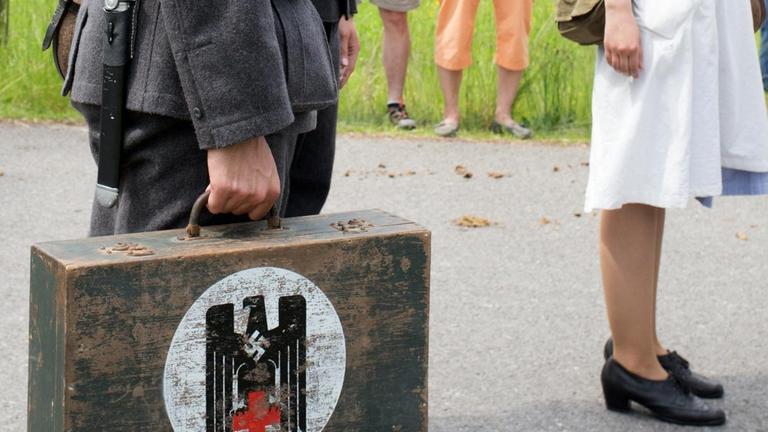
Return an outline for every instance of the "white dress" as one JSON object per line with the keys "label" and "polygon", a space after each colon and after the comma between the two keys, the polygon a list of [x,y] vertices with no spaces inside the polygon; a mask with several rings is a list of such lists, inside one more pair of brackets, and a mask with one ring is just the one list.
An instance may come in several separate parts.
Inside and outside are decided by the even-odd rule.
{"label": "white dress", "polygon": [[768,119],[752,25],[750,0],[635,0],[635,14],[641,29],[644,64],[638,80],[624,76],[607,64],[601,48],[598,56],[593,95],[593,130],[589,178],[585,206],[587,210],[620,208],[623,204],[638,203],[664,208],[685,207],[692,197],[710,197],[724,194],[724,171],[760,173],[768,186]]}

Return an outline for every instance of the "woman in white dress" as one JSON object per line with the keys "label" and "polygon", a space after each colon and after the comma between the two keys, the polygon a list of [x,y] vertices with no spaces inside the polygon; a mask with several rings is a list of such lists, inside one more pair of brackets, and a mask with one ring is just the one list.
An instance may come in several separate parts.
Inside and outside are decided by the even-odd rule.
{"label": "woman in white dress", "polygon": [[606,363],[601,376],[606,404],[610,410],[627,411],[632,400],[645,406],[661,419],[683,424],[716,425],[726,422],[724,413],[705,404],[699,397],[722,397],[722,385],[691,371],[687,361],[661,344],[655,332],[656,295],[666,208],[682,208],[695,197],[708,206],[715,195],[768,194],[768,121],[752,27],[750,0],[606,0],[605,41],[598,58],[593,99],[593,131],[590,177],[586,197],[586,210],[601,209],[601,262],[608,315],[613,337],[606,346]]}

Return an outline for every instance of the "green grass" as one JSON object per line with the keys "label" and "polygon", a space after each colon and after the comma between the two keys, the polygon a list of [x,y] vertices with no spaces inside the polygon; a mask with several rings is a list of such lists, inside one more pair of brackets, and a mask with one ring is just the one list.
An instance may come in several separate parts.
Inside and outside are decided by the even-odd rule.
{"label": "green grass", "polygon": [[68,100],[60,96],[61,81],[55,69],[50,51],[43,53],[41,49],[41,42],[49,19],[55,7],[55,1],[33,0],[10,0],[8,43],[4,46],[0,45],[0,118],[32,120],[45,120],[70,121],[79,119],[77,113],[69,107]]}
{"label": "green grass", "polygon": [[[531,67],[526,73],[514,111],[515,117],[533,127],[539,137],[556,139],[562,136],[580,138],[586,136],[590,121],[590,98],[594,51],[568,43],[558,35],[553,22],[554,0],[535,1],[534,30],[531,36]],[[78,121],[78,115],[59,94],[61,83],[53,65],[50,52],[40,52],[40,43],[49,18],[55,6],[55,0],[10,0],[10,26],[7,46],[0,45],[0,118],[40,121]],[[356,132],[392,132],[385,116],[386,83],[380,58],[382,29],[377,9],[365,2],[356,20],[363,47],[356,73],[343,93],[340,111],[341,130]],[[441,119],[442,100],[433,59],[434,32],[437,1],[425,0],[421,8],[410,14],[413,47],[406,89],[406,101],[412,116],[418,119],[422,127],[416,135],[429,134],[432,125]],[[473,51],[474,63],[466,73],[462,90],[463,135],[482,139],[490,136],[486,131],[493,115],[496,79],[496,70],[493,61],[495,38],[492,2],[482,2],[477,20]]]}
{"label": "green grass", "polygon": [[[514,113],[516,117],[543,133],[574,129],[583,131],[589,128],[591,89],[595,50],[575,46],[560,37],[554,24],[554,0],[535,1],[533,30],[530,43],[531,65],[524,78]],[[377,10],[365,3],[356,19],[363,46],[356,74],[342,94],[341,119],[348,124],[361,124],[378,129],[388,128],[384,108],[386,104],[386,81],[381,64],[381,45],[382,31]],[[411,115],[425,127],[429,128],[440,120],[442,113],[442,98],[433,59],[435,22],[438,6],[436,1],[425,1],[420,9],[410,14],[410,23],[413,45],[405,96]],[[473,51],[473,64],[465,73],[461,96],[463,129],[473,131],[488,128],[493,116],[496,87],[496,67],[493,61],[495,38],[492,2],[481,2],[477,20]]]}
{"label": "green grass", "polygon": [[8,26],[8,0],[0,0],[0,46],[6,43]]}

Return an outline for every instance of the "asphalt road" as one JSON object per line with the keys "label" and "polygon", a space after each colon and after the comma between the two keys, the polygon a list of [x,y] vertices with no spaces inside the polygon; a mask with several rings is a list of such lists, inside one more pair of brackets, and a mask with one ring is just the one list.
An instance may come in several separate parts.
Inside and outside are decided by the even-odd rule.
{"label": "asphalt road", "polygon": [[[581,213],[587,170],[588,147],[529,144],[503,144],[345,137],[340,139],[334,187],[326,211],[331,212],[378,207],[413,220],[433,230],[430,378],[430,430],[435,432],[488,431],[673,431],[679,428],[661,424],[644,414],[620,415],[604,410],[599,384],[602,345],[608,333],[599,278],[597,243],[598,216]],[[690,209],[670,211],[659,301],[659,325],[665,342],[688,357],[698,371],[717,377],[725,383],[727,396],[721,403],[730,417],[724,431],[768,431],[768,198],[717,200],[713,211],[691,203]],[[30,126],[0,123],[0,275],[0,431],[25,431],[26,405],[29,246],[34,242],[82,237],[86,233],[95,173],[83,128],[66,126]],[[468,214],[485,217],[495,224],[487,228],[465,230],[451,221]],[[469,180],[455,173],[455,166],[462,165],[474,174]],[[506,175],[495,180],[486,174],[494,170]]]}

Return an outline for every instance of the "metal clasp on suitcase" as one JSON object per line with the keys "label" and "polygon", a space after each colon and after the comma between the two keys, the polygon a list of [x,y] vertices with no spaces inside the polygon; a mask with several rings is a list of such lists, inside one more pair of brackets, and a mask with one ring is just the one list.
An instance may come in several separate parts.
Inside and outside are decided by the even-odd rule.
{"label": "metal clasp on suitcase", "polygon": [[[199,222],[199,218],[202,211],[207,205],[210,195],[210,191],[207,191],[199,196],[195,202],[191,211],[188,225],[186,229],[188,237],[184,238],[179,237],[179,240],[192,240],[204,238],[200,235],[201,228]],[[269,230],[279,230],[283,229],[281,219],[276,208],[273,206],[268,215],[267,222]]]}

